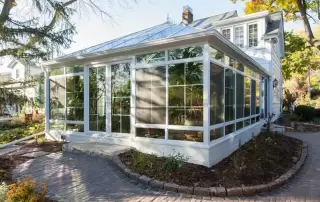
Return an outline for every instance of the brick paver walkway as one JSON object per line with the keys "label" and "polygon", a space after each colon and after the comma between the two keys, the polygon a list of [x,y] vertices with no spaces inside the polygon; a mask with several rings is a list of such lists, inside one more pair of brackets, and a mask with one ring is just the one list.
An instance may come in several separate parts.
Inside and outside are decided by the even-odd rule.
{"label": "brick paver walkway", "polygon": [[116,169],[113,164],[101,158],[65,152],[47,155],[27,162],[16,168],[13,173],[15,178],[19,177],[29,175],[41,182],[47,184],[49,195],[55,195],[68,201],[76,202],[89,201],[155,201],[231,201],[320,201],[320,133],[314,134],[293,133],[289,136],[294,136],[303,140],[309,144],[309,155],[305,165],[298,175],[289,183],[275,192],[263,194],[255,197],[217,198],[190,196],[175,193],[156,190],[134,183]]}

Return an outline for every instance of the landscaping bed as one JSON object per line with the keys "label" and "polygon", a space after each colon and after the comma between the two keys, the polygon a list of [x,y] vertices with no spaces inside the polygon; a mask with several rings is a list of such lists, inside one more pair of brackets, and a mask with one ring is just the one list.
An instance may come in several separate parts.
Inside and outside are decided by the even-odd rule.
{"label": "landscaping bed", "polygon": [[210,168],[203,166],[182,162],[188,158],[179,154],[175,154],[168,158],[162,157],[158,157],[154,155],[144,154],[135,150],[131,150],[119,155],[120,160],[130,169],[134,172],[158,180],[185,186],[204,187],[236,187],[257,185],[269,183],[278,178],[292,168],[300,158],[303,143],[299,140],[285,136],[266,132],[261,134],[254,138],[231,155],[216,165]]}

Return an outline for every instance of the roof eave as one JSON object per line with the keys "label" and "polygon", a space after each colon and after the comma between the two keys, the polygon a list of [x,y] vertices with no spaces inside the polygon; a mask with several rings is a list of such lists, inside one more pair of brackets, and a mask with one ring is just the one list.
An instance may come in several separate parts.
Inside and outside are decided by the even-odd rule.
{"label": "roof eave", "polygon": [[[44,66],[49,67],[54,67],[59,65],[63,65],[67,63],[74,62],[74,63],[81,62],[85,60],[93,60],[101,58],[109,55],[122,53],[129,52],[133,52],[138,49],[144,49],[149,47],[160,46],[171,46],[169,45],[181,42],[181,41],[193,43],[195,41],[207,42],[211,40],[209,39],[214,36],[220,40],[230,48],[238,53],[253,65],[257,67],[259,71],[264,73],[266,75],[270,76],[269,72],[266,70],[258,63],[237,46],[228,40],[215,29],[211,29],[206,31],[180,36],[170,38],[147,43],[130,46],[109,50],[96,53],[88,54],[80,56],[76,56],[49,61],[41,64]],[[185,44],[187,43],[182,43]]]}

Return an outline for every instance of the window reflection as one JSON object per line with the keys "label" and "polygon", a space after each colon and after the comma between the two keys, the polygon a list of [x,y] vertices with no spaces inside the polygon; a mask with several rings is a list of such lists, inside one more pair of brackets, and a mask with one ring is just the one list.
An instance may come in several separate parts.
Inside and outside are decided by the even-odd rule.
{"label": "window reflection", "polygon": [[185,63],[170,65],[168,71],[169,71],[168,88],[169,104],[168,108],[169,114],[169,124],[172,125],[203,126],[203,67],[202,63],[192,62],[194,63]]}
{"label": "window reflection", "polygon": [[244,83],[244,76],[238,73],[236,75],[236,117],[237,119],[245,117],[244,116]]}
{"label": "window reflection", "polygon": [[250,116],[250,102],[251,92],[250,94],[251,88],[251,81],[250,77],[245,77],[245,117]]}
{"label": "window reflection", "polygon": [[66,105],[67,109],[66,110],[66,118],[67,120],[78,121],[83,121],[84,119],[84,85],[83,76],[71,76],[66,78],[66,98],[67,102]]}
{"label": "window reflection", "polygon": [[97,68],[90,68],[89,71],[89,130],[92,131],[106,131],[106,78],[106,68],[104,67],[99,67]]}
{"label": "window reflection", "polygon": [[168,133],[168,139],[173,140],[194,141],[192,142],[203,142],[203,132],[198,131],[194,131],[176,130],[169,130]]}
{"label": "window reflection", "polygon": [[160,67],[145,69],[138,69],[136,72],[136,123],[155,124],[165,124],[166,116],[166,68],[162,66]]}
{"label": "window reflection", "polygon": [[139,137],[152,138],[161,139],[165,139],[165,130],[163,129],[146,128],[145,128],[136,128],[136,136]]}
{"label": "window reflection", "polygon": [[212,63],[210,65],[210,124],[213,125],[224,122],[224,68]]}
{"label": "window reflection", "polygon": [[256,82],[255,80],[251,80],[251,115],[255,115],[256,113]]}
{"label": "window reflection", "polygon": [[203,55],[203,48],[199,46],[193,46],[195,47],[180,48],[172,50],[169,50],[169,60],[173,60],[184,59],[188,58],[199,57]]}
{"label": "window reflection", "polygon": [[136,56],[137,63],[142,64],[147,64],[154,63],[158,62],[165,61],[165,53],[163,50],[162,52],[158,52],[143,54]]}
{"label": "window reflection", "polygon": [[66,83],[65,77],[61,77],[59,78],[54,78],[50,79],[50,119],[57,120],[65,120],[66,94]]}
{"label": "window reflection", "polygon": [[231,121],[235,119],[234,112],[235,114],[234,104],[235,106],[235,74],[232,70],[228,69],[226,69],[225,72],[225,120],[226,122]]}
{"label": "window reflection", "polygon": [[123,63],[119,64],[111,65],[111,100],[112,104],[111,109],[112,107],[111,120],[111,132],[120,133],[130,133],[130,76],[130,63]]}
{"label": "window reflection", "polygon": [[219,128],[211,130],[210,135],[210,141],[212,141],[220,138],[224,136],[224,127],[220,127],[222,128]]}

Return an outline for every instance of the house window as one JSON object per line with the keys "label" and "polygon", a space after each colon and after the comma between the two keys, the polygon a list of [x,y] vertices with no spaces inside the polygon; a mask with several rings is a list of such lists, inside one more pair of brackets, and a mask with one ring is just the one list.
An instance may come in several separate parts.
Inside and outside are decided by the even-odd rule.
{"label": "house window", "polygon": [[214,48],[210,47],[210,54],[212,58],[223,63],[224,63],[224,53],[223,53],[219,51]]}
{"label": "house window", "polygon": [[130,86],[131,82],[130,77],[130,63],[123,63],[119,64],[111,65],[111,100],[112,104],[111,109],[112,109],[111,118],[111,132],[118,133],[130,133]]}
{"label": "house window", "polygon": [[230,40],[231,38],[231,33],[230,29],[224,29],[222,30],[222,34],[226,39]]}
{"label": "house window", "polygon": [[235,103],[235,75],[234,71],[230,70],[231,69],[226,69],[225,72],[225,120],[226,122],[231,121],[235,119],[235,111],[234,107]]}
{"label": "house window", "polygon": [[[248,77],[246,76],[244,81],[245,83],[245,90],[244,88],[245,96],[245,108],[244,113],[245,111],[245,117],[250,116],[250,107],[251,105],[250,106],[251,101],[250,103],[251,99],[250,101],[251,93],[250,94],[251,90],[251,81],[250,77]],[[249,123],[250,125],[250,122]]]}
{"label": "house window", "polygon": [[96,68],[90,68],[89,71],[89,130],[92,131],[106,131],[106,78],[106,67],[100,67]]}
{"label": "house window", "polygon": [[[255,115],[256,113],[256,81],[252,79],[251,82],[251,115]],[[252,120],[251,121],[252,123]]]}
{"label": "house window", "polygon": [[256,24],[252,24],[248,26],[249,34],[248,36],[249,40],[248,39],[249,43],[249,47],[254,47],[258,46],[258,25]]}
{"label": "house window", "polygon": [[192,62],[194,63],[184,63],[169,65],[168,73],[169,75],[168,82],[169,110],[168,108],[169,118],[169,125],[201,126],[203,125],[203,63]]}
{"label": "house window", "polygon": [[137,63],[141,64],[145,64],[161,62],[165,61],[165,52],[163,51],[161,52],[157,52],[145,54],[143,54],[136,56]]}
{"label": "house window", "polygon": [[83,121],[84,119],[84,83],[83,76],[70,76],[66,78],[66,120],[75,121]]}
{"label": "house window", "polygon": [[165,124],[166,118],[166,67],[162,66],[158,66],[160,67],[138,69],[136,72],[136,123],[151,124]]}
{"label": "house window", "polygon": [[210,124],[213,125],[217,124],[225,122],[224,121],[224,68],[212,63],[211,62],[210,73]]}
{"label": "house window", "polygon": [[20,73],[18,69],[17,68],[15,74],[16,72],[16,78],[17,80],[20,76]]}
{"label": "house window", "polygon": [[241,74],[237,73],[236,76],[236,109],[236,118],[239,119],[244,117],[244,76]]}
{"label": "house window", "polygon": [[244,46],[244,27],[242,26],[238,27],[235,27],[235,34],[234,41],[235,45],[236,45],[241,48],[245,47]]}
{"label": "house window", "polygon": [[192,47],[182,48],[171,50],[170,49],[168,54],[169,56],[169,60],[175,60],[191,58],[203,56],[203,48],[200,46],[196,46]]}

